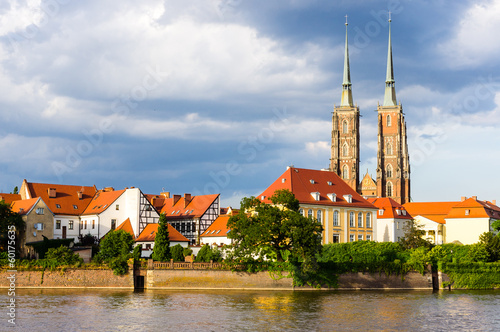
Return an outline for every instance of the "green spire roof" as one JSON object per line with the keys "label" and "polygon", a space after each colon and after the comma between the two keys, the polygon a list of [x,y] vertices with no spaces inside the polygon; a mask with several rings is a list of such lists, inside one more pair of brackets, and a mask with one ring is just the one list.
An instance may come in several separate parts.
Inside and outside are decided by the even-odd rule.
{"label": "green spire roof", "polygon": [[388,47],[387,66],[385,91],[384,100],[383,106],[396,106],[397,104],[395,88],[395,84],[393,68],[392,53],[391,30],[391,20],[389,17],[389,36]]}

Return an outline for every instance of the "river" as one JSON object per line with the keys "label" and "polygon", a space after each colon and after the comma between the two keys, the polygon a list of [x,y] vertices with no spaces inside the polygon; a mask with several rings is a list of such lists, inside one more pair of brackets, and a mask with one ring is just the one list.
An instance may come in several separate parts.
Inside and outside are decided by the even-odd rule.
{"label": "river", "polygon": [[[182,291],[159,290],[139,292],[121,290],[71,289],[17,289],[16,294],[16,328],[25,331],[219,331],[340,331],[346,330],[463,331],[500,331],[500,291],[294,291],[194,291],[190,290]],[[5,330],[10,324],[3,313],[0,330]],[[9,299],[5,289],[1,292],[0,300],[7,305]]]}

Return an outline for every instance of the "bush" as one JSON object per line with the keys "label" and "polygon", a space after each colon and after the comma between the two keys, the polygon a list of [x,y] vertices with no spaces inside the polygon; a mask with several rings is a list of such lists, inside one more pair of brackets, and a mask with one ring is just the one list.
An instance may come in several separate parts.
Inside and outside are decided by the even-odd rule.
{"label": "bush", "polygon": [[140,245],[136,245],[133,250],[132,257],[133,255],[134,260],[138,261],[137,260],[141,259],[142,246]]}
{"label": "bush", "polygon": [[115,275],[122,275],[126,274],[128,270],[128,265],[127,260],[124,256],[120,256],[109,260],[108,265],[113,271]]}
{"label": "bush", "polygon": [[222,261],[222,255],[221,251],[217,248],[211,249],[209,245],[205,244],[200,250],[198,253],[196,257],[195,262],[208,262],[213,261],[218,262]]}
{"label": "bush", "polygon": [[74,265],[83,263],[83,259],[78,255],[68,248],[62,245],[58,248],[49,248],[45,256],[47,260],[54,260],[59,265]]}
{"label": "bush", "polygon": [[179,244],[175,245],[175,246],[170,248],[171,256],[172,254],[172,259],[175,261],[184,261],[184,248]]}

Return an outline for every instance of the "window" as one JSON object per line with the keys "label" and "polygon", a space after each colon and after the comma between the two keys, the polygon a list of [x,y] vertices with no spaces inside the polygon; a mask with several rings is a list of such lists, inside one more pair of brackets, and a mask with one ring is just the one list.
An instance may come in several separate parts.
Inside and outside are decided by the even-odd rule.
{"label": "window", "polygon": [[87,222],[85,219],[84,224],[84,229],[87,229]]}
{"label": "window", "polygon": [[73,207],[76,211],[78,208],[78,206],[77,205],[73,205]]}
{"label": "window", "polygon": [[339,243],[340,241],[340,236],[339,234],[335,234],[334,233],[332,242],[335,243]]}
{"label": "window", "polygon": [[61,220],[56,220],[56,229],[61,229]]}
{"label": "window", "polygon": [[345,180],[349,178],[349,173],[348,166],[346,165],[344,165],[342,171],[342,178]]}
{"label": "window", "polygon": [[342,155],[343,157],[347,157],[348,155],[348,145],[345,143],[342,148]]}
{"label": "window", "polygon": [[389,163],[387,166],[386,176],[390,178],[391,177],[393,176],[393,169],[391,165]]}
{"label": "window", "polygon": [[145,245],[146,249],[146,250],[150,250],[151,248],[151,244],[147,244]]}
{"label": "window", "polygon": [[299,213],[302,215],[304,215],[304,211],[301,207],[299,210]]}
{"label": "window", "polygon": [[366,226],[367,228],[371,228],[371,213],[367,213],[366,216]]}
{"label": "window", "polygon": [[388,155],[392,155],[393,153],[392,149],[392,145],[389,143],[387,143],[386,150],[386,154]]}
{"label": "window", "polygon": [[384,210],[382,209],[380,209],[378,214],[380,215],[378,216],[382,216],[384,214]]}
{"label": "window", "polygon": [[322,212],[321,210],[317,210],[317,215],[316,217],[319,223],[320,222],[321,224],[322,220]]}
{"label": "window", "polygon": [[69,227],[68,226],[69,230],[73,230],[74,228],[74,221],[73,220],[69,220],[69,225],[68,223]]}
{"label": "window", "polygon": [[119,210],[119,206],[120,205],[116,204],[115,209],[118,210]]}
{"label": "window", "polygon": [[61,205],[60,204],[56,204],[56,208],[60,209],[61,207]]}
{"label": "window", "polygon": [[311,218],[312,218],[313,214],[312,210],[310,208],[308,211],[308,217]]}
{"label": "window", "polygon": [[354,242],[354,234],[350,234],[349,239],[350,242]]}
{"label": "window", "polygon": [[363,227],[363,215],[360,211],[360,213],[358,213],[358,227]]}
{"label": "window", "polygon": [[399,229],[399,221],[396,221],[396,229]]}
{"label": "window", "polygon": [[359,235],[358,236],[358,241],[362,241],[363,239],[363,235],[361,234]]}
{"label": "window", "polygon": [[355,222],[354,217],[355,219],[354,212],[350,212],[349,220],[350,222],[350,227],[355,227]]}
{"label": "window", "polygon": [[92,229],[95,229],[95,220],[92,220]]}
{"label": "window", "polygon": [[40,231],[44,229],[44,224],[42,223],[36,223],[34,226],[35,229]]}
{"label": "window", "polygon": [[349,133],[348,132],[348,124],[347,120],[344,120],[342,124],[342,132],[345,134]]}
{"label": "window", "polygon": [[468,210],[465,210],[465,215],[469,215],[470,214],[470,210],[466,209]]}
{"label": "window", "polygon": [[392,197],[393,195],[393,186],[391,182],[387,182],[386,190],[387,196],[388,197]]}
{"label": "window", "polygon": [[391,123],[392,121],[390,120],[392,120],[390,115],[387,115],[386,119],[387,127],[390,127],[392,123]]}
{"label": "window", "polygon": [[366,235],[366,240],[369,241],[371,241],[371,235],[369,234]]}
{"label": "window", "polygon": [[333,226],[339,226],[339,213],[338,211],[334,211],[333,218]]}
{"label": "window", "polygon": [[37,208],[36,210],[36,214],[43,215],[44,213],[44,208]]}
{"label": "window", "polygon": [[113,231],[116,227],[116,219],[111,219],[111,228]]}

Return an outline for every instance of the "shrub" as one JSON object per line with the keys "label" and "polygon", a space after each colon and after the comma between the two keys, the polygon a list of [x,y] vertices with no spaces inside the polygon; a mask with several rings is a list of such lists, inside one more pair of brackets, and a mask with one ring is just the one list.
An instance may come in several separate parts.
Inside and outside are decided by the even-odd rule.
{"label": "shrub", "polygon": [[59,265],[75,265],[79,263],[83,263],[83,259],[78,255],[68,248],[62,245],[58,248],[50,248],[45,255],[47,260],[54,260]]}
{"label": "shrub", "polygon": [[171,256],[172,254],[172,259],[175,261],[184,261],[184,248],[179,244],[175,245],[175,246],[170,248]]}

